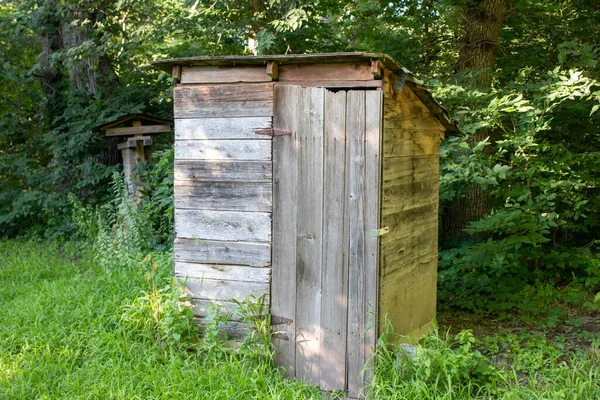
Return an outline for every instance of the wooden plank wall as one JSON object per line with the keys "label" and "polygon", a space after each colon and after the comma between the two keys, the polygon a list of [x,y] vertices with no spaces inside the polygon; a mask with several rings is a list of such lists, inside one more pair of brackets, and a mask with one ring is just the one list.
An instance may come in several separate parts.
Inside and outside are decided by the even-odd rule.
{"label": "wooden plank wall", "polygon": [[[272,163],[272,142],[269,136],[254,134],[257,129],[271,128],[273,109],[273,84],[263,69],[252,68],[240,72],[240,68],[182,67],[182,83],[174,89],[175,129],[175,277],[186,278],[186,291],[192,298],[194,313],[199,317],[205,316],[211,303],[221,304],[226,312],[235,312],[236,306],[232,299],[242,300],[249,295],[258,296],[269,293],[271,269]],[[243,336],[248,328],[234,313],[224,330],[233,338]]]}
{"label": "wooden plank wall", "polygon": [[382,182],[382,226],[390,226],[390,232],[381,238],[379,326],[384,329],[385,315],[392,323],[396,332],[405,335],[426,333],[430,322],[436,313],[438,212],[439,194],[439,147],[445,131],[443,127],[411,90],[405,85],[402,90],[395,90],[395,77],[387,72],[384,77],[383,165]]}

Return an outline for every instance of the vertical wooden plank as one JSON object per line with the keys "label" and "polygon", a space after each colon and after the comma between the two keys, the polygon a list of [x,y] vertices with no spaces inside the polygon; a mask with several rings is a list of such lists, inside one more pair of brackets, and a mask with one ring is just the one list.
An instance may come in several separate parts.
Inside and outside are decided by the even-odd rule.
{"label": "vertical wooden plank", "polygon": [[349,397],[358,397],[362,386],[361,371],[365,363],[363,348],[364,338],[364,330],[367,324],[367,317],[364,312],[364,305],[366,301],[366,284],[365,279],[366,273],[372,271],[366,271],[365,246],[365,180],[364,172],[365,166],[365,91],[349,91],[347,96],[346,131],[349,147],[347,151],[348,163],[348,183],[347,194],[349,203],[348,214],[349,245],[348,318],[347,359],[348,389]]}
{"label": "vertical wooden plank", "polygon": [[296,374],[311,384],[318,385],[320,381],[319,352],[320,344],[321,278],[322,254],[323,185],[323,126],[324,96],[325,88],[304,88],[302,92],[303,107],[299,109],[297,138],[299,143],[298,152],[298,188],[300,196],[297,203],[296,284]]}
{"label": "vertical wooden plank", "polygon": [[[364,172],[365,192],[365,223],[364,227],[365,245],[365,302],[363,312],[367,317],[367,324],[364,328],[365,334],[362,346],[363,354],[362,359],[366,362],[370,359],[377,340],[378,303],[379,251],[379,238],[369,236],[369,230],[380,228],[380,205],[381,191],[380,187],[381,175],[381,164],[380,160],[382,136],[382,112],[383,100],[382,91],[365,91],[365,141],[365,168]],[[363,384],[371,378],[371,372],[366,371]]]}
{"label": "vertical wooden plank", "polygon": [[323,257],[321,314],[320,363],[321,372],[320,383],[322,389],[332,391],[342,391],[346,389],[346,339],[347,317],[347,291],[348,279],[346,246],[344,246],[346,205],[345,196],[346,137],[345,132],[346,106],[346,91],[332,92],[326,90],[325,95],[323,196]]}
{"label": "vertical wooden plank", "polygon": [[277,136],[273,138],[273,213],[272,266],[271,309],[272,315],[287,318],[293,320],[288,324],[273,325],[276,334],[273,340],[277,350],[275,357],[276,364],[284,368],[284,373],[291,377],[295,376],[295,361],[296,289],[296,230],[297,178],[297,110],[301,105],[301,88],[296,86],[275,86],[275,104],[273,126],[279,129],[288,129],[293,131],[292,136]]}

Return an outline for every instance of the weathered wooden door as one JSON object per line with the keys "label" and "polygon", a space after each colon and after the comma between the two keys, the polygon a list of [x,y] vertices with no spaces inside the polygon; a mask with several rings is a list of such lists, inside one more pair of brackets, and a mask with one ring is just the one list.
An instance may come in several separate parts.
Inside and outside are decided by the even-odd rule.
{"label": "weathered wooden door", "polygon": [[[375,314],[377,310],[378,238],[369,234],[371,230],[379,228],[380,158],[382,92],[375,90],[343,90],[333,91],[323,88],[302,88],[298,86],[275,85],[273,157],[273,241],[272,312],[276,338],[278,364],[286,368],[288,375],[304,379],[327,390],[349,390],[350,396],[357,396],[362,380],[360,373],[369,357],[376,340]],[[277,135],[291,130],[291,135]]]}

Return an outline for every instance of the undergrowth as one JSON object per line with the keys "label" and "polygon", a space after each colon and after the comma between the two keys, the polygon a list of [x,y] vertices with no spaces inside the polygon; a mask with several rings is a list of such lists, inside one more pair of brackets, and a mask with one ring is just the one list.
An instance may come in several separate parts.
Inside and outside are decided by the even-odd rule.
{"label": "undergrowth", "polygon": [[[301,382],[284,379],[274,365],[271,324],[266,297],[250,297],[238,303],[237,315],[248,323],[251,334],[232,347],[221,328],[228,316],[217,305],[212,308],[199,329],[184,293],[185,282],[174,281],[172,274],[172,251],[164,248],[146,207],[134,204],[120,177],[115,176],[110,203],[93,209],[85,208],[74,201],[75,218],[86,238],[83,243],[0,241],[0,338],[0,399],[298,399],[341,398],[343,393],[326,394]],[[600,336],[592,331],[578,338],[592,344],[588,349],[573,349],[561,338],[550,339],[541,333],[502,333],[479,340],[468,330],[453,335],[435,330],[417,342],[409,338],[398,338],[389,323],[378,342],[374,357],[368,365],[372,379],[365,392],[369,399],[509,399],[600,398]],[[555,298],[551,287],[540,287],[549,295],[535,300],[576,305],[582,287],[569,286],[572,295]],[[413,345],[397,344],[396,338]]]}
{"label": "undergrowth", "polygon": [[408,337],[395,337],[387,330],[380,338],[372,365],[373,379],[369,387],[369,398],[378,399],[573,399],[600,399],[600,355],[597,345],[587,349],[566,346],[558,340],[551,340],[542,332],[534,333],[523,331],[516,334],[504,332],[478,339],[467,329],[452,336],[448,331],[440,332],[436,328],[418,342]]}

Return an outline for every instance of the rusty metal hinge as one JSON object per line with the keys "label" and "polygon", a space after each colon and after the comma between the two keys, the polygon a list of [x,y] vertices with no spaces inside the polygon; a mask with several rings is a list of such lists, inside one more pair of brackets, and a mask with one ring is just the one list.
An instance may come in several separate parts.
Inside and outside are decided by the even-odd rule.
{"label": "rusty metal hinge", "polygon": [[255,131],[255,134],[271,136],[278,136],[291,135],[292,131],[291,130],[277,129],[259,129]]}

